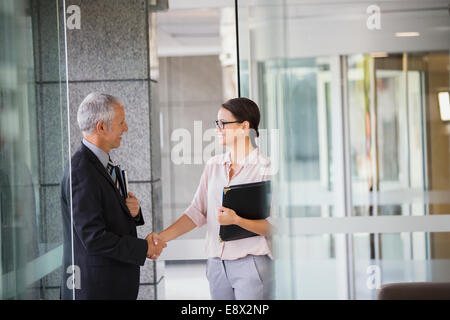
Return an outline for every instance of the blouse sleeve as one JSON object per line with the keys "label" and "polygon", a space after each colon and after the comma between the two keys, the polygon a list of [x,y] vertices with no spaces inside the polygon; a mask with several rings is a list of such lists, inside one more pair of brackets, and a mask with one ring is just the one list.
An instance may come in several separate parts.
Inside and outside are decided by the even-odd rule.
{"label": "blouse sleeve", "polygon": [[199,185],[192,201],[188,208],[185,210],[185,214],[199,227],[204,226],[202,225],[206,224],[207,208],[208,182],[208,165],[206,165],[201,177]]}

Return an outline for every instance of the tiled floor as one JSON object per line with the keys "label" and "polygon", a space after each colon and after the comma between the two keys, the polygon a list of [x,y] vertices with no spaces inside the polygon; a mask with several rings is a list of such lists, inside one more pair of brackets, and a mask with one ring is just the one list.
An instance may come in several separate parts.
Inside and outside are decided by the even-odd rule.
{"label": "tiled floor", "polygon": [[196,260],[194,261],[166,261],[165,268],[165,299],[172,300],[210,300],[209,285],[206,276],[206,260]]}

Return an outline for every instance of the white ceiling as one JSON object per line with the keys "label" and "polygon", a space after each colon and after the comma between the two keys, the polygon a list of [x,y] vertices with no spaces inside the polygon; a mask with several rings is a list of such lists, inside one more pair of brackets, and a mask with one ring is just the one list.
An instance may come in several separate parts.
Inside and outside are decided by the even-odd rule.
{"label": "white ceiling", "polygon": [[234,10],[234,0],[212,0],[208,1],[202,0],[189,1],[185,0],[173,0],[169,2],[169,10],[165,12],[157,12],[157,19],[158,56],[175,56],[198,55],[212,55],[221,53],[221,45],[222,41],[221,32],[221,24],[227,23],[222,18],[223,9],[226,8]]}
{"label": "white ceiling", "polygon": [[[252,33],[255,58],[259,60],[278,56],[293,57],[387,51],[392,52],[431,50],[448,50],[450,46],[450,17],[448,9],[450,0],[379,0],[375,3],[381,7],[381,30],[371,31],[366,28],[367,16],[366,7],[374,1],[360,0],[239,0],[240,52],[242,58],[248,55],[248,35]],[[230,46],[230,39],[234,30],[234,0],[169,0],[169,11],[157,13],[158,56],[175,56],[220,54]],[[398,38],[393,35],[399,31],[418,31],[422,36],[415,38]],[[224,45],[224,29],[227,39]]]}

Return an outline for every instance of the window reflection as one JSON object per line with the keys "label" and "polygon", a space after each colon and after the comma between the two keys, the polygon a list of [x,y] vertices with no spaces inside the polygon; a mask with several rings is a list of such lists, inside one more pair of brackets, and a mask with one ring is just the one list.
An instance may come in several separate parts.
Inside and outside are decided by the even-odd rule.
{"label": "window reflection", "polygon": [[[266,129],[280,129],[280,169],[275,181],[278,218],[288,226],[286,234],[275,235],[274,240],[279,259],[278,298],[375,299],[377,286],[367,288],[368,274],[382,274],[382,283],[401,281],[434,281],[443,277],[440,273],[433,274],[434,266],[444,266],[449,255],[450,239],[447,232],[428,233],[424,232],[332,234],[310,235],[297,234],[294,223],[310,216],[318,218],[352,216],[423,216],[450,213],[448,197],[450,190],[450,128],[448,122],[442,121],[437,93],[449,91],[448,13],[448,1],[429,1],[413,7],[406,1],[399,0],[382,5],[382,29],[375,31],[366,29],[365,11],[371,2],[310,4],[276,2],[269,5],[266,1],[244,2],[239,5],[241,47],[241,92],[256,100],[263,108],[263,118]],[[417,37],[399,38],[394,35],[402,28],[419,30]],[[405,13],[406,8],[412,9],[410,14]],[[386,13],[391,8],[396,13]]]}
{"label": "window reflection", "polygon": [[[61,79],[51,84],[43,82],[41,70],[54,70],[59,75],[59,61],[46,61],[40,56],[51,51],[58,57],[60,43],[57,24],[58,1],[46,1],[5,0],[0,2],[0,84],[0,253],[0,299],[59,299],[62,234],[59,206],[58,178],[47,174],[49,168],[57,172],[63,163],[63,144],[67,144],[67,134],[63,134],[62,111],[66,108]],[[45,43],[45,48],[41,47],[40,35],[45,34],[54,41]],[[50,160],[46,156],[49,152],[55,156]],[[36,19],[40,13],[42,20]],[[48,101],[55,102],[51,106]]]}

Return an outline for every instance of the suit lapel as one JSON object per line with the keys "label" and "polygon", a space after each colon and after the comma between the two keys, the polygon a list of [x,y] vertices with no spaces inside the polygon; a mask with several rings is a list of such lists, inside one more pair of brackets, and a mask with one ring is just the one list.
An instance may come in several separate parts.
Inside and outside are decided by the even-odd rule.
{"label": "suit lapel", "polygon": [[119,191],[113,181],[111,176],[103,166],[102,164],[94,153],[82,143],[82,147],[84,151],[99,173],[108,181],[112,188],[113,188],[114,192],[119,199],[120,204],[127,214],[130,214],[128,207],[127,207],[123,198],[120,194]]}

